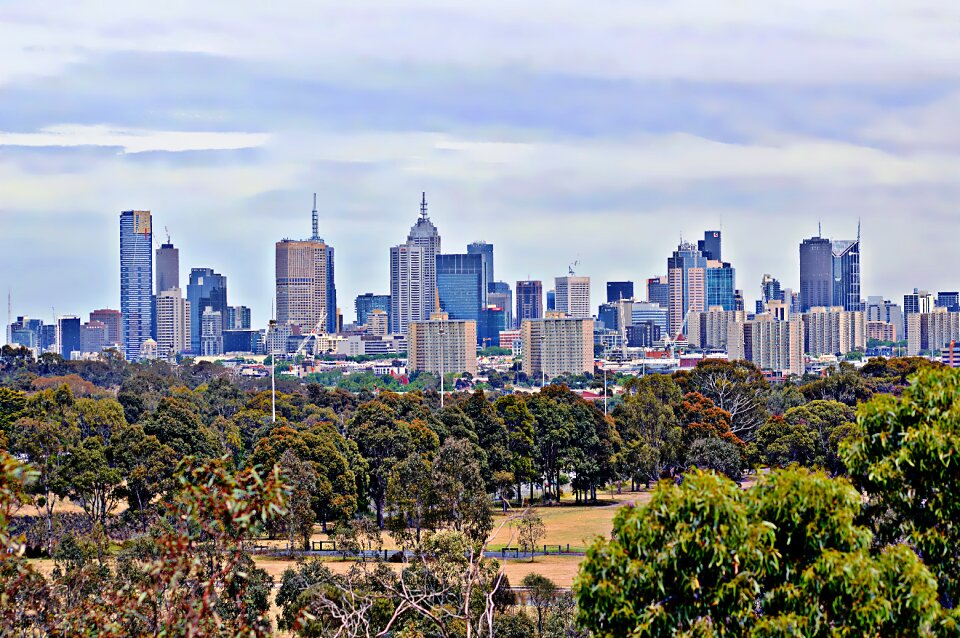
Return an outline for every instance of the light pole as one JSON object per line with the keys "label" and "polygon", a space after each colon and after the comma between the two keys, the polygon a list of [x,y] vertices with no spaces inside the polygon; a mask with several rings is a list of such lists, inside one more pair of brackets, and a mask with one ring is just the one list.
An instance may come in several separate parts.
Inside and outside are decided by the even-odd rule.
{"label": "light pole", "polygon": [[444,327],[442,321],[439,325],[440,356],[440,396],[441,410],[444,406],[444,356],[445,352],[444,345]]}
{"label": "light pole", "polygon": [[[271,369],[271,391],[272,413],[271,423],[275,423],[276,419],[276,397],[275,374],[275,369],[276,365],[274,348],[270,347]],[[271,319],[270,324],[271,332],[275,331],[276,322]],[[272,340],[270,342],[272,346]]]}
{"label": "light pole", "polygon": [[545,331],[545,326],[544,324],[540,337],[540,343],[541,347],[540,356],[540,363],[542,374],[542,388],[546,387],[545,364],[544,366],[545,354],[545,344],[546,338]]}
{"label": "light pole", "polygon": [[603,368],[604,374],[604,413],[606,417],[608,415],[607,394],[607,372],[605,367]]}

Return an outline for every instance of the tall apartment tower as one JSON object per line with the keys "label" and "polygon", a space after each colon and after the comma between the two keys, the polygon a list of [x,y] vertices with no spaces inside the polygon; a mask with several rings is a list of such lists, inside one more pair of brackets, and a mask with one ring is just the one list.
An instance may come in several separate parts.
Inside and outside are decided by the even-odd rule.
{"label": "tall apartment tower", "polygon": [[132,361],[140,358],[140,348],[144,341],[151,338],[153,327],[152,307],[153,269],[153,244],[152,219],[150,211],[135,211],[131,210],[120,213],[120,295],[122,322],[122,342],[126,358]]}
{"label": "tall apartment tower", "polygon": [[594,322],[592,318],[575,318],[566,316],[559,312],[548,312],[543,319],[524,321],[521,326],[521,334],[523,358],[523,371],[533,380],[552,379],[565,374],[593,373],[594,369],[593,340]]}
{"label": "tall apartment tower", "polygon": [[555,311],[565,313],[570,317],[584,319],[591,317],[590,293],[590,278],[586,276],[555,277]]}
{"label": "tall apartment tower", "polygon": [[495,281],[494,272],[494,257],[493,252],[494,246],[483,241],[477,241],[467,245],[467,254],[474,255],[480,255],[482,259],[482,288],[484,296],[491,291],[489,286]]}
{"label": "tall apartment tower", "polygon": [[542,318],[544,314],[543,307],[543,295],[542,282],[538,280],[524,280],[516,282],[516,321],[518,326],[526,319],[538,319]]}
{"label": "tall apartment tower", "polygon": [[391,300],[390,321],[391,329],[396,333],[406,335],[410,322],[427,320],[437,309],[436,255],[440,254],[441,240],[438,230],[430,220],[427,211],[427,202],[423,192],[420,208],[420,217],[411,229],[406,242],[390,248],[390,294]]}
{"label": "tall apartment tower", "polygon": [[190,350],[191,346],[191,323],[190,302],[183,298],[182,291],[177,287],[159,292],[157,296],[156,306],[157,310],[157,336],[158,354],[163,357],[172,357]]}
{"label": "tall apartment tower", "polygon": [[689,311],[703,311],[707,309],[707,286],[706,271],[708,266],[706,257],[692,243],[682,242],[667,261],[669,294],[668,319],[668,327],[671,338],[675,338],[685,330],[685,320]]}
{"label": "tall apartment tower", "polygon": [[158,297],[162,292],[176,288],[180,289],[179,266],[179,251],[169,240],[156,250],[156,282],[155,293]]}
{"label": "tall apartment tower", "polygon": [[813,307],[833,307],[833,286],[834,282],[833,259],[833,248],[831,240],[817,236],[804,240],[800,245],[800,302],[801,312],[806,312]]}
{"label": "tall apartment tower", "polygon": [[226,315],[228,305],[227,300],[227,278],[208,268],[193,268],[191,272],[186,295],[190,305],[190,322],[191,352],[196,355],[202,353],[201,335],[203,314],[208,308],[212,311],[220,312],[222,317]]}
{"label": "tall apartment tower", "polygon": [[477,370],[476,365],[477,326],[475,321],[451,320],[446,312],[436,312],[431,314],[429,320],[410,322],[408,334],[408,366],[411,371],[426,371],[437,375],[442,371],[444,375],[451,373],[461,374],[467,372],[475,376]]}

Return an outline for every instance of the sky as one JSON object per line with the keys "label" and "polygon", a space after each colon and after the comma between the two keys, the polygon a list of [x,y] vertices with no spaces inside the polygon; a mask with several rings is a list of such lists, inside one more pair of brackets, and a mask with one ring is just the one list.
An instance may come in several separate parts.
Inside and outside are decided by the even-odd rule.
{"label": "sky", "polygon": [[722,228],[724,260],[732,262],[750,308],[765,272],[798,289],[798,243],[807,236],[853,239],[861,221],[863,293],[899,300],[916,286],[936,291],[960,289],[957,239],[960,235],[960,3],[925,0],[788,0],[643,0],[442,2],[437,0],[266,2],[0,1],[0,287],[12,294],[14,315],[86,314],[94,308],[119,307],[119,211],[152,210],[158,240],[168,235],[180,249],[182,286],[191,267],[211,267],[229,277],[229,303],[251,305],[255,324],[266,324],[273,294],[274,241],[309,236],[313,192],[317,192],[321,234],[336,250],[336,285],[345,321],[352,321],[356,294],[388,292],[389,246],[403,242],[424,191],[445,252],[461,252],[475,239],[494,243],[497,280],[543,279],[546,287],[577,260],[576,274],[591,275],[594,305],[603,301],[607,280],[643,280],[666,272],[666,259],[682,238],[695,241],[707,229]]}

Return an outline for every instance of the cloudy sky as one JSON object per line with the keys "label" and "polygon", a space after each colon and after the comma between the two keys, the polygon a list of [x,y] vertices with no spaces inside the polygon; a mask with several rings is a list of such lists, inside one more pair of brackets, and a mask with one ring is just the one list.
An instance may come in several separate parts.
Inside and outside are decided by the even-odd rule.
{"label": "cloudy sky", "polygon": [[161,236],[165,227],[181,250],[181,269],[209,266],[229,276],[230,303],[252,305],[255,323],[266,322],[272,294],[274,240],[309,235],[311,194],[318,192],[322,234],[337,249],[337,286],[346,321],[352,320],[355,294],[388,291],[388,246],[403,241],[425,189],[446,252],[463,252],[466,242],[483,239],[494,244],[497,279],[554,278],[579,259],[578,273],[593,276],[595,302],[602,301],[605,280],[642,279],[665,272],[665,260],[678,241],[722,225],[725,251],[751,306],[766,271],[791,288],[798,285],[798,244],[822,223],[824,236],[851,239],[861,218],[864,292],[898,299],[915,285],[935,290],[960,288],[957,243],[960,236],[960,4],[938,0],[790,0],[611,0],[535,2],[406,0],[330,2],[45,1],[0,3],[0,283],[12,290],[15,315],[81,314],[119,304],[118,213],[131,208],[150,209]]}

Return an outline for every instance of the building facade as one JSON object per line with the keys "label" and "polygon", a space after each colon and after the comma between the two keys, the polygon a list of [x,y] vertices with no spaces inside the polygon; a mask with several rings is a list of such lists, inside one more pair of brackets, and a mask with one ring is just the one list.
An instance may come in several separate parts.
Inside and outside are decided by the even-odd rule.
{"label": "building facade", "polygon": [[217,310],[207,307],[203,312],[201,316],[201,354],[204,356],[218,356],[223,354],[223,313]]}
{"label": "building facade", "polygon": [[178,288],[172,288],[159,293],[157,297],[157,348],[160,356],[166,358],[174,357],[190,350],[192,346],[191,335],[191,311],[190,302],[183,298],[182,291]]}
{"label": "building facade", "polygon": [[670,295],[669,281],[667,275],[647,279],[646,288],[646,301],[649,303],[654,303],[665,309],[669,309]]}
{"label": "building facade", "polygon": [[125,211],[120,214],[120,302],[122,342],[126,359],[132,361],[140,358],[140,345],[152,336],[153,328],[153,238],[151,213],[147,211]]}
{"label": "building facade", "polygon": [[590,278],[585,276],[572,276],[555,277],[555,311],[564,313],[573,318],[591,318],[590,293]]}
{"label": "building facade", "polygon": [[449,319],[479,322],[481,310],[485,304],[486,295],[483,285],[484,264],[482,254],[442,254],[436,256],[436,285],[440,309],[449,315]]}
{"label": "building facade", "polygon": [[390,248],[390,295],[391,299],[390,322],[393,331],[405,335],[411,321],[426,321],[438,307],[437,298],[436,255],[440,254],[441,240],[438,230],[430,220],[427,211],[427,205],[424,192],[421,204],[420,217],[409,232],[406,243]]}
{"label": "building facade", "polygon": [[704,311],[707,307],[707,282],[706,278],[707,260],[695,246],[683,241],[667,262],[669,294],[668,317],[668,330],[670,338],[675,338],[686,329],[685,321],[688,311]]}
{"label": "building facade", "polygon": [[736,294],[736,270],[728,263],[723,263],[718,261],[710,260],[706,272],[707,302],[707,308],[717,306],[722,308],[726,311],[733,311],[737,309]]}
{"label": "building facade", "polygon": [[520,325],[525,320],[541,319],[544,315],[543,296],[542,282],[538,280],[525,280],[516,282],[516,325]]}
{"label": "building facade", "polygon": [[165,291],[176,288],[180,289],[179,268],[179,250],[173,244],[168,241],[156,250],[156,283],[155,292],[156,296]]}
{"label": "building facade", "polygon": [[715,230],[709,230],[704,232],[704,239],[698,241],[697,248],[708,260],[722,261],[721,248],[721,231]]}
{"label": "building facade", "polygon": [[434,312],[428,321],[415,321],[410,323],[407,339],[408,347],[408,367],[411,372],[422,371],[438,374],[458,374],[469,373],[476,376],[476,359],[477,329],[476,321],[452,320],[445,312]]}
{"label": "building facade", "polygon": [[109,344],[122,348],[122,317],[120,311],[112,309],[99,309],[92,311],[89,315],[89,321],[103,323],[107,329],[107,339]]}
{"label": "building facade", "polygon": [[606,283],[606,303],[613,303],[625,299],[634,299],[634,282],[630,281],[614,281]]}
{"label": "building facade", "polygon": [[799,316],[785,321],[775,321],[771,315],[764,313],[751,320],[743,322],[732,322],[728,324],[727,352],[729,360],[749,360],[763,370],[779,376],[802,376],[805,370],[803,352],[804,331],[803,322]]}
{"label": "building facade", "polygon": [[252,326],[252,315],[250,307],[242,306],[228,306],[227,309],[224,330],[250,330]]}
{"label": "building facade", "polygon": [[[490,291],[490,285],[495,281],[494,272],[494,246],[483,241],[476,241],[467,245],[467,254],[472,255],[480,255],[482,262],[482,289],[484,296]],[[485,300],[481,303],[490,303]]]}
{"label": "building facade", "polygon": [[814,357],[833,354],[842,355],[855,350],[866,351],[867,329],[865,313],[860,311],[845,311],[841,305],[829,308],[815,307],[803,314],[804,330],[804,353]]}
{"label": "building facade", "polygon": [[722,306],[712,306],[706,311],[691,311],[688,318],[688,328],[686,336],[691,346],[706,350],[726,350],[729,324],[733,322],[742,323],[746,321],[746,313],[742,311],[725,310]]}
{"label": "building facade", "polygon": [[594,321],[589,318],[572,318],[555,311],[538,320],[527,320],[522,323],[521,334],[523,357],[522,370],[533,381],[540,381],[545,377],[547,382],[559,376],[573,374],[593,373],[594,369],[593,343]]}
{"label": "building facade", "polygon": [[860,311],[864,309],[861,297],[860,250],[860,240],[836,240],[832,242],[833,292],[832,305],[841,307],[848,311]]}
{"label": "building facade", "polygon": [[286,239],[276,243],[275,262],[276,284],[276,317],[278,322],[297,326],[308,333],[317,328],[322,332],[333,334],[337,333],[337,313],[334,277],[334,249],[321,240],[310,240],[298,241]]}
{"label": "building facade", "polygon": [[187,289],[187,296],[190,306],[191,325],[190,330],[191,343],[190,352],[196,355],[204,353],[201,342],[202,332],[202,316],[208,308],[213,311],[221,313],[221,332],[222,330],[222,317],[226,315],[228,306],[227,295],[227,278],[208,268],[192,268]]}
{"label": "building facade", "polygon": [[390,305],[390,294],[376,294],[368,292],[357,296],[355,300],[356,322],[356,326],[367,325],[368,321],[368,315],[375,310],[380,310],[386,313],[389,321]]}
{"label": "building facade", "polygon": [[800,300],[801,312],[806,312],[813,307],[833,307],[833,281],[834,281],[832,244],[830,240],[822,237],[814,237],[804,240],[800,245]]}

